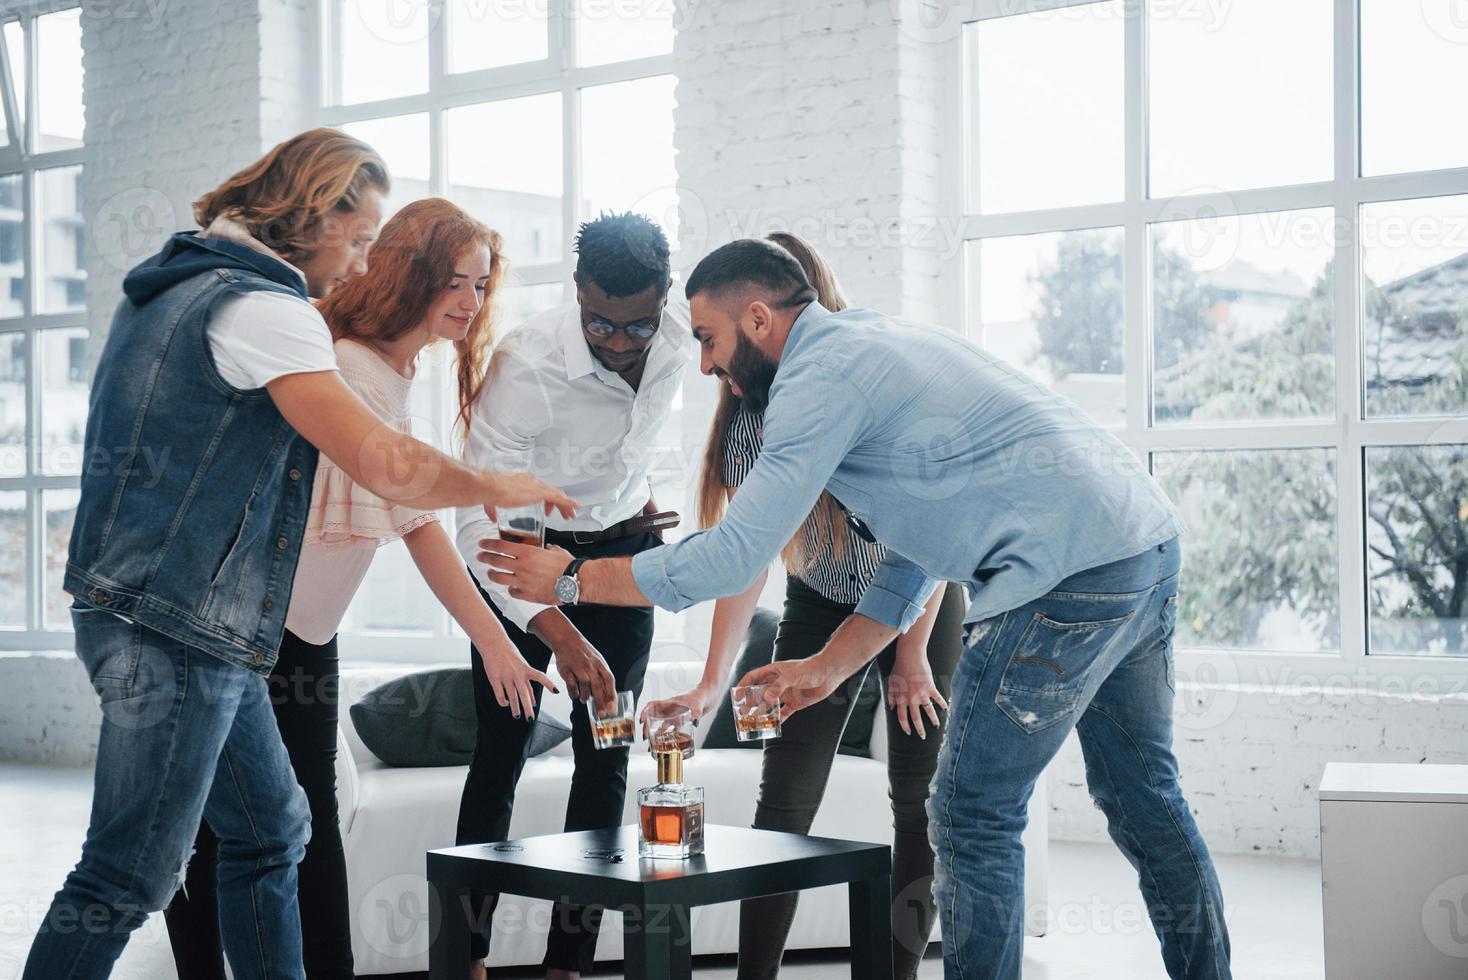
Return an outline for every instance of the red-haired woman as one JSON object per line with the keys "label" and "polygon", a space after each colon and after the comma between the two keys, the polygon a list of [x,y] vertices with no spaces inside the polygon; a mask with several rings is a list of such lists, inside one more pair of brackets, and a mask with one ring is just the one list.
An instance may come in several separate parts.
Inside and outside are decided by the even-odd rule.
{"label": "red-haired woman", "polygon": [[[526,664],[480,596],[455,547],[433,512],[387,502],[352,480],[345,471],[323,455],[316,471],[307,526],[278,661],[270,678],[275,715],[296,775],[311,806],[311,838],[297,872],[305,970],[310,980],[354,977],[347,886],[336,802],[335,769],[338,673],[336,631],[379,546],[400,537],[433,593],[482,652],[482,665],[501,704],[527,719],[534,710],[533,682],[555,689],[549,677]],[[493,331],[491,302],[505,270],[501,236],[446,200],[432,197],[408,204],[386,223],[370,252],[368,272],[337,287],[318,307],[331,330],[337,362],[344,380],[387,425],[408,432],[410,397],[420,352],[430,345],[451,342],[457,354],[458,426],[468,428],[468,409],[483,382]],[[214,878],[217,841],[206,823],[201,826],[184,888],[166,912],[170,938],[181,977],[225,977]]]}

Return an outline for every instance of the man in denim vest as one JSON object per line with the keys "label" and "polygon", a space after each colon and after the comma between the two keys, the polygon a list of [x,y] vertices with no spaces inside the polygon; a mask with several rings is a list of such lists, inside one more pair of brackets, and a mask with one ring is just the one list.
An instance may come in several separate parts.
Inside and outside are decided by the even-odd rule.
{"label": "man in denim vest", "polygon": [[[103,705],[91,822],[80,860],[54,899],[29,954],[24,980],[106,978],[133,930],[168,903],[179,885],[201,817],[207,819],[221,841],[218,879],[222,939],[236,978],[304,978],[295,870],[308,836],[309,813],[275,724],[265,678],[275,660],[303,535],[318,447],[375,494],[424,508],[476,503],[489,507],[549,501],[570,509],[565,495],[526,476],[502,476],[471,469],[382,424],[339,378],[326,325],[307,299],[364,270],[389,183],[386,167],[370,146],[324,128],[289,139],[195,204],[204,232],[180,233],[129,274],[91,389],[80,497],[63,585],[72,596],[76,650]],[[136,464],[143,458],[168,460],[157,474]]]}

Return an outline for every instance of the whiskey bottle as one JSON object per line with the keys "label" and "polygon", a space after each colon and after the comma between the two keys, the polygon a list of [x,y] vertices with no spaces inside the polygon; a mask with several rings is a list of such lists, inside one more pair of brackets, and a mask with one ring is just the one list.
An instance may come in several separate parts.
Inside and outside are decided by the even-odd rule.
{"label": "whiskey bottle", "polygon": [[684,859],[703,853],[704,788],[683,784],[683,752],[681,747],[672,747],[670,751],[653,751],[657,761],[658,781],[656,785],[638,791],[640,819],[639,855],[643,857]]}

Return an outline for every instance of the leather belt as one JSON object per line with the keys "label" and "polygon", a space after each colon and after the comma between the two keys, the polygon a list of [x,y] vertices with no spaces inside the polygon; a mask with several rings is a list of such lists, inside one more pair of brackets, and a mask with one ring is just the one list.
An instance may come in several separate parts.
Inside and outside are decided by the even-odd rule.
{"label": "leather belt", "polygon": [[638,515],[599,531],[563,531],[546,528],[545,535],[546,542],[558,545],[586,545],[621,539],[645,532],[656,532],[677,527],[682,519],[675,510],[647,515]]}

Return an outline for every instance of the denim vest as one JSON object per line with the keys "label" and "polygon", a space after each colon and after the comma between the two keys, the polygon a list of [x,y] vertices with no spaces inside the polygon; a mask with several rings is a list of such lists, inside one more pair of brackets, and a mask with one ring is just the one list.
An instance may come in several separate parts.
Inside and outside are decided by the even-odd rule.
{"label": "denim vest", "polygon": [[276,659],[307,518],[317,453],[280,414],[265,389],[237,390],[219,376],[205,331],[215,304],[228,295],[263,289],[307,300],[304,281],[291,266],[239,244],[183,232],[130,273],[91,387],[80,497],[70,542],[64,585],[79,607],[109,610],[233,664],[266,675]]}

